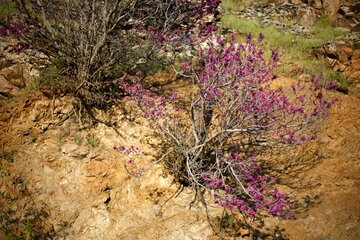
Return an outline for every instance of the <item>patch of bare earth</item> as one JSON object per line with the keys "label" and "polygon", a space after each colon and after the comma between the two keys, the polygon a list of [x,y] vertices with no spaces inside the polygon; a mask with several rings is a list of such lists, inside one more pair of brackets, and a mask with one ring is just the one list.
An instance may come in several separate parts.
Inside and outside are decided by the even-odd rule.
{"label": "patch of bare earth", "polygon": [[[299,214],[298,219],[294,221],[281,221],[280,225],[285,228],[291,239],[360,239],[360,106],[360,101],[358,93],[353,93],[349,95],[340,94],[336,94],[340,101],[335,105],[330,114],[328,119],[322,124],[320,134],[317,141],[320,158],[316,165],[302,173],[303,180],[312,179],[312,187],[306,188],[299,193],[305,194],[304,201],[304,205],[314,205],[303,213]],[[308,154],[304,151],[304,155]],[[301,181],[302,179],[295,179]]]}

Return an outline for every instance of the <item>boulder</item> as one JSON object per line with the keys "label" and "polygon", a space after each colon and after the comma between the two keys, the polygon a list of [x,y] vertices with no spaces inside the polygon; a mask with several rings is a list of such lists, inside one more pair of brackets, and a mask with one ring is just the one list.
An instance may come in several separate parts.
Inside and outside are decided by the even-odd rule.
{"label": "boulder", "polygon": [[0,69],[6,68],[7,67],[11,65],[9,61],[6,59],[2,57],[0,60]]}
{"label": "boulder", "polygon": [[356,14],[360,14],[360,2],[359,1],[355,2],[356,3],[350,5],[351,11],[355,13]]}
{"label": "boulder", "polygon": [[336,18],[336,15],[339,10],[341,6],[341,0],[302,0],[302,2],[306,3],[311,6],[319,10],[328,15],[329,15],[331,23],[332,22],[334,22]]}
{"label": "boulder", "polygon": [[317,16],[315,12],[311,9],[303,9],[299,14],[298,22],[306,26],[310,26],[314,25],[317,19]]}
{"label": "boulder", "polygon": [[325,11],[330,17],[330,21],[334,22],[336,17],[336,15],[339,10],[341,6],[341,0],[322,0],[323,7]]}
{"label": "boulder", "polygon": [[28,67],[24,64],[16,64],[9,67],[4,68],[0,70],[0,75],[4,77],[6,79],[12,84],[20,88],[26,87],[25,86],[29,79],[29,71]]}
{"label": "boulder", "polygon": [[338,46],[337,49],[338,50],[339,60],[342,62],[346,62],[350,60],[352,56],[353,50],[353,49],[347,46]]}
{"label": "boulder", "polygon": [[323,7],[323,2],[320,0],[309,0],[308,3],[309,5],[313,7],[318,9],[322,9]]}
{"label": "boulder", "polygon": [[339,26],[345,27],[353,31],[355,31],[360,32],[360,2],[358,1],[346,1],[342,0],[341,6],[338,10],[336,16],[336,25]]}
{"label": "boulder", "polygon": [[352,69],[356,70],[360,70],[360,59],[352,59],[351,61],[351,65]]}
{"label": "boulder", "polygon": [[344,72],[347,68],[348,66],[344,64],[340,63],[338,63],[338,64],[334,66],[333,70],[336,72]]}
{"label": "boulder", "polygon": [[360,60],[360,49],[355,49],[352,54],[352,58],[350,59],[355,60]]}
{"label": "boulder", "polygon": [[333,41],[326,44],[322,48],[315,51],[312,53],[318,58],[323,58],[328,65],[336,72],[340,72],[346,76],[357,79],[359,78],[360,68],[360,50],[357,45],[360,43],[360,39],[352,39],[344,38],[342,39],[338,39]]}
{"label": "boulder", "polygon": [[5,97],[10,97],[14,95],[19,89],[19,88],[9,82],[4,76],[0,75],[0,96]]}

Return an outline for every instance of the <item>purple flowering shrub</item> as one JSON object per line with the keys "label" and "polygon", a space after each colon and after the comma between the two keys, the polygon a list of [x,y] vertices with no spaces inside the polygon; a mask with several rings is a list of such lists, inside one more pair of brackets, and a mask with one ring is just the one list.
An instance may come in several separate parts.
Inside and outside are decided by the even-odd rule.
{"label": "purple flowering shrub", "polygon": [[[128,93],[131,99],[170,144],[164,164],[176,177],[180,183],[199,189],[205,189],[212,194],[217,204],[233,211],[237,211],[246,216],[254,216],[259,212],[266,212],[272,216],[293,217],[286,195],[282,193],[274,186],[275,182],[263,174],[258,158],[263,153],[296,146],[314,138],[316,131],[316,121],[325,116],[334,102],[325,97],[318,78],[314,78],[308,83],[297,82],[288,87],[276,87],[273,71],[279,61],[278,53],[273,51],[269,60],[265,59],[263,50],[256,45],[264,39],[262,34],[255,41],[249,33],[246,43],[235,44],[234,37],[227,43],[221,36],[213,43],[209,42],[207,47],[199,50],[198,60],[182,62],[181,69],[183,76],[190,78],[192,82],[188,96],[183,96],[175,92],[167,96],[159,96],[146,89],[133,77],[119,79],[121,84]],[[128,171],[138,176],[147,169],[138,165],[136,155],[127,148],[121,147],[120,151],[125,155],[134,154],[127,163]]]}

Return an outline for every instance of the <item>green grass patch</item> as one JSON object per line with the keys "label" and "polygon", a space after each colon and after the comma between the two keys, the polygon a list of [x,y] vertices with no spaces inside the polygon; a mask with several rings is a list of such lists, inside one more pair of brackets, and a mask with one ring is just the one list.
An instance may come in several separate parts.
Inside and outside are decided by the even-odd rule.
{"label": "green grass patch", "polygon": [[344,36],[349,33],[332,27],[329,22],[328,17],[324,17],[319,20],[317,24],[310,28],[310,37],[299,36],[289,33],[283,31],[279,29],[274,26],[266,26],[268,27],[261,26],[260,22],[256,19],[244,19],[234,15],[229,14],[225,14],[221,20],[223,26],[227,28],[239,30],[243,33],[251,33],[255,35],[262,33],[265,35],[266,42],[273,48],[289,50],[289,49],[294,50],[298,52],[302,52],[310,49],[314,47],[318,47],[324,44],[330,40],[340,36]]}
{"label": "green grass patch", "polygon": [[296,62],[303,66],[302,72],[307,74],[314,75],[322,74],[325,79],[330,79],[338,81],[342,87],[347,87],[347,81],[345,76],[336,73],[331,70],[324,61],[316,59],[312,56],[311,51],[314,48],[320,47],[329,41],[337,37],[349,34],[348,32],[341,30],[332,27],[327,16],[320,18],[318,22],[312,27],[309,30],[310,35],[308,37],[300,36],[285,32],[273,26],[262,26],[258,19],[244,19],[237,16],[226,13],[221,19],[223,27],[238,30],[242,33],[237,36],[238,41],[245,41],[245,33],[251,33],[256,36],[262,33],[265,35],[265,40],[263,44],[265,55],[269,55],[272,49],[278,49],[281,55],[281,66],[276,70],[278,74],[283,74],[288,76],[295,73],[290,72],[291,68],[289,68],[290,64]]}
{"label": "green grass patch", "polygon": [[226,11],[224,12],[233,11],[242,10],[246,7],[251,6],[256,6],[261,5],[267,2],[266,0],[227,0],[222,0],[221,7]]}
{"label": "green grass patch", "polygon": [[16,12],[16,4],[12,1],[7,0],[3,1],[5,0],[0,0],[0,17],[4,17]]}
{"label": "green grass patch", "polygon": [[38,77],[31,77],[30,81],[26,84],[25,89],[26,90],[32,90],[38,88],[41,83],[41,79]]}
{"label": "green grass patch", "polygon": [[[312,37],[322,43],[324,43],[338,37],[344,36],[345,35],[350,33],[338,28],[335,28],[331,25],[330,20],[328,16],[322,16],[312,28],[310,28],[310,33],[314,36]],[[355,33],[351,33],[351,34],[356,35]]]}
{"label": "green grass patch", "polygon": [[81,146],[82,145],[84,141],[83,137],[78,137],[80,136],[76,137],[75,137],[74,141],[76,145],[77,144],[79,146]]}
{"label": "green grass patch", "polygon": [[100,146],[101,142],[101,141],[93,132],[92,134],[88,134],[86,138],[87,144],[92,147],[95,148]]}
{"label": "green grass patch", "polygon": [[240,0],[223,0],[221,4],[221,6],[227,13],[227,11],[242,10],[245,6],[245,5],[244,1]]}
{"label": "green grass patch", "polygon": [[238,17],[234,15],[227,14],[222,17],[222,25],[227,28],[239,30],[243,33],[251,33],[254,35],[258,35],[261,33],[265,34],[266,43],[270,45],[273,48],[282,49],[280,48],[288,49],[296,46],[296,36],[289,33],[285,33],[279,30],[273,26],[266,27],[262,27],[259,21],[254,19],[243,19]]}

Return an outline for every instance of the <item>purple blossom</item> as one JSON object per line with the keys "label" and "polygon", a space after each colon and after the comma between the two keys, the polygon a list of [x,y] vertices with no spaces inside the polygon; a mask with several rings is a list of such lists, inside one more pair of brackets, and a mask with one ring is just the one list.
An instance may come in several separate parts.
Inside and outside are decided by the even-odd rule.
{"label": "purple blossom", "polygon": [[250,208],[249,210],[248,208],[247,214],[251,216],[255,216],[256,212],[257,211],[252,208]]}
{"label": "purple blossom", "polygon": [[[235,35],[227,45],[224,39],[218,37],[215,44],[210,44],[205,48],[199,50],[199,64],[194,64],[190,61],[185,61],[181,64],[182,72],[192,77],[193,85],[188,98],[184,97],[185,102],[190,100],[190,104],[185,108],[176,107],[182,104],[176,93],[166,94],[159,96],[145,90],[135,82],[131,83],[122,81],[123,87],[132,97],[133,101],[137,104],[148,118],[160,127],[163,134],[173,143],[178,155],[185,160],[181,164],[186,167],[183,176],[190,184],[207,189],[215,197],[215,203],[230,210],[236,209],[245,215],[252,217],[256,215],[258,209],[263,209],[273,216],[293,216],[287,195],[281,192],[276,188],[275,181],[264,175],[261,167],[255,155],[258,150],[271,151],[275,146],[280,148],[286,145],[294,146],[309,140],[314,136],[313,130],[304,128],[325,115],[333,102],[325,97],[319,83],[319,78],[314,78],[309,85],[297,82],[287,91],[282,88],[275,88],[271,86],[276,77],[272,73],[279,60],[279,54],[274,50],[269,60],[265,59],[262,49],[258,48],[249,34],[245,43],[235,43]],[[183,110],[180,115],[175,109]],[[263,36],[259,35],[258,41],[262,40]],[[178,171],[175,163],[173,171]],[[210,152],[201,152],[202,148]]]}
{"label": "purple blossom", "polygon": [[336,90],[338,88],[338,84],[333,80],[331,80],[328,82],[327,89],[330,90]]}
{"label": "purple blossom", "polygon": [[262,33],[260,33],[258,37],[258,42],[262,42],[265,38],[264,34]]}

